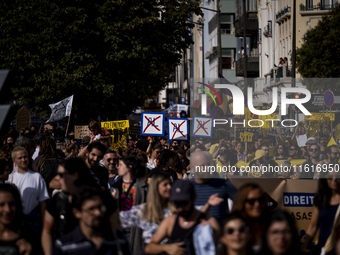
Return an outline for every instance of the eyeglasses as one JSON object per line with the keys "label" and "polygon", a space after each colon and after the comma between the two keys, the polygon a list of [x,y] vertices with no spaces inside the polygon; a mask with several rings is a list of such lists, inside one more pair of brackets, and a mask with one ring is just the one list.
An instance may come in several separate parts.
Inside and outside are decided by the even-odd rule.
{"label": "eyeglasses", "polygon": [[106,206],[102,204],[101,205],[88,208],[89,209],[82,209],[82,211],[89,212],[87,213],[94,214],[96,209],[98,209],[101,213],[105,213],[106,211]]}
{"label": "eyeglasses", "polygon": [[317,152],[318,151],[317,147],[316,149],[309,149],[309,152]]}
{"label": "eyeglasses", "polygon": [[249,229],[247,226],[241,226],[241,227],[237,229],[238,228],[228,228],[224,229],[224,233],[228,233],[226,234],[231,235],[235,232],[238,231],[238,233],[243,234],[243,233],[247,233]]}
{"label": "eyeglasses", "polygon": [[294,148],[290,148],[290,151],[294,151],[296,149]]}
{"label": "eyeglasses", "polygon": [[251,205],[254,205],[257,200],[261,206],[262,205],[265,204],[266,200],[266,198],[264,197],[259,197],[261,198],[253,199],[248,199],[245,201]]}
{"label": "eyeglasses", "polygon": [[278,149],[283,149],[283,147],[278,147]]}

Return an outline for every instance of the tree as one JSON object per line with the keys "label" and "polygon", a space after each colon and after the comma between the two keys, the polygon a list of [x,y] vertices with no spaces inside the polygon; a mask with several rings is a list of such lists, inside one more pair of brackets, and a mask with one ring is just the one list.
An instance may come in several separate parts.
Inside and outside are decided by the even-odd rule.
{"label": "tree", "polygon": [[[296,52],[296,62],[297,70],[304,78],[336,78],[340,77],[340,46],[339,42],[340,34],[340,6],[336,6],[327,16],[323,16],[315,28],[308,30],[302,39],[305,41],[302,45]],[[321,92],[327,89],[332,89],[334,92],[339,91],[339,84],[336,80],[326,79],[307,79],[307,87],[312,91],[317,91]]]}
{"label": "tree", "polygon": [[24,105],[28,105],[34,112],[50,114],[49,105],[74,94],[73,112],[81,120],[87,120],[101,113],[112,119],[121,118],[165,86],[173,67],[181,62],[181,53],[193,43],[190,32],[193,25],[189,21],[192,14],[202,15],[198,1],[185,0],[181,1],[167,0],[98,0],[94,1],[84,0],[29,0],[25,1],[13,0],[0,1],[0,69],[15,69],[15,84],[12,88],[10,97]]}

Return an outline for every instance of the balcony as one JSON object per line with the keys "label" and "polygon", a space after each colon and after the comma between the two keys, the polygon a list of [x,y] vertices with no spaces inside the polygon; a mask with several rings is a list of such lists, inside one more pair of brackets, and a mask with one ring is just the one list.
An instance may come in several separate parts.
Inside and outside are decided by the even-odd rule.
{"label": "balcony", "polygon": [[332,9],[338,6],[339,4],[338,0],[336,3],[330,4],[319,3],[316,5],[306,5],[300,4],[300,8],[299,13],[300,14],[303,16],[308,15],[318,15],[327,13]]}
{"label": "balcony", "polygon": [[[259,75],[259,56],[257,55],[252,55],[248,57],[247,66],[247,77],[258,77]],[[239,76],[244,76],[244,58],[240,58],[240,59],[236,61],[236,75]]]}
{"label": "balcony", "polygon": [[[253,35],[257,35],[258,31],[258,21],[257,12],[247,12],[246,15],[247,15],[246,24],[246,35],[249,36]],[[243,14],[237,21],[236,19],[234,23],[235,31],[235,37],[243,37],[243,22],[244,24]]]}
{"label": "balcony", "polygon": [[291,16],[291,7],[288,6],[278,12],[276,15],[276,22],[279,23],[280,23],[285,20],[289,17]]}
{"label": "balcony", "polygon": [[271,69],[270,76],[270,81],[275,83],[279,81],[280,81],[281,78],[291,77],[291,66],[284,65],[280,67],[279,67],[276,69],[275,70]]}

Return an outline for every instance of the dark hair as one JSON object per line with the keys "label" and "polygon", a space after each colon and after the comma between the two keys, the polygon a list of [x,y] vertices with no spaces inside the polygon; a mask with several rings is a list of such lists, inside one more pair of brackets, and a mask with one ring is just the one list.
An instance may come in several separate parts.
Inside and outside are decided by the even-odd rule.
{"label": "dark hair", "polygon": [[56,155],[56,144],[54,140],[50,137],[43,137],[41,141],[40,148],[41,146],[39,154],[41,157],[37,165],[37,169],[39,173],[40,172],[42,167],[44,164],[46,159],[49,158],[54,158]]}
{"label": "dark hair", "polygon": [[145,169],[141,164],[135,157],[131,156],[126,156],[122,158],[122,160],[127,167],[130,168],[129,171],[132,179],[141,178],[143,178],[145,175]]}
{"label": "dark hair", "polygon": [[279,155],[277,153],[277,151],[280,145],[281,146],[283,147],[283,153],[285,158],[287,158],[289,155],[287,147],[283,144],[282,143],[278,143],[275,147],[275,156]]}
{"label": "dark hair", "polygon": [[326,152],[327,154],[331,154],[332,148],[334,148],[338,149],[338,146],[336,145],[331,145],[332,146],[329,146],[326,148]]}
{"label": "dark hair", "polygon": [[23,212],[23,208],[22,203],[21,196],[18,189],[10,184],[1,184],[0,187],[0,193],[11,193],[15,201],[16,211],[15,216],[13,220],[12,225],[13,230],[17,232],[18,231],[21,229],[23,222],[24,215]]}
{"label": "dark hair", "polygon": [[78,175],[78,179],[75,181],[74,185],[78,187],[85,185],[88,185],[99,188],[99,185],[98,185],[90,171],[86,165],[84,161],[79,158],[71,158],[69,159],[65,159],[60,165],[65,168],[65,169],[68,173],[73,175],[75,173],[79,174]]}
{"label": "dark hair", "polygon": [[320,140],[321,138],[325,138],[329,139],[329,136],[325,134],[323,134],[323,133],[319,135]]}
{"label": "dark hair", "polygon": [[98,189],[96,189],[90,186],[84,186],[77,190],[77,191],[72,197],[72,206],[78,210],[81,211],[81,208],[85,201],[93,199],[93,197],[97,197],[95,196],[101,197],[101,194]]}
{"label": "dark hair", "polygon": [[206,149],[204,145],[200,144],[199,145],[195,145],[194,151],[197,149],[199,149],[203,151],[206,151]]}
{"label": "dark hair", "polygon": [[152,152],[153,151],[157,149],[163,149],[163,148],[160,142],[152,142],[151,145]]}
{"label": "dark hair", "polygon": [[86,136],[84,137],[83,138],[81,144],[83,147],[87,147],[85,146],[89,145],[91,139],[90,136]]}
{"label": "dark hair", "polygon": [[[326,209],[330,209],[330,200],[332,196],[332,191],[329,187],[327,181],[326,176],[328,173],[328,171],[324,172],[325,171],[321,171],[319,180],[318,181],[318,186],[316,194],[315,193],[314,205],[318,207],[318,208],[322,207],[326,207]],[[327,165],[327,169],[331,170],[332,169],[339,169],[339,167],[340,167],[338,162],[331,162]],[[338,167],[334,166],[338,164]]]}
{"label": "dark hair", "polygon": [[237,159],[237,155],[232,151],[227,151],[229,150],[222,152],[220,155],[221,158],[222,156],[225,160],[230,161],[230,166],[234,166],[237,162],[238,161]]}
{"label": "dark hair", "polygon": [[90,154],[94,148],[95,149],[96,149],[102,152],[103,157],[104,156],[106,149],[106,148],[101,142],[97,141],[95,141],[88,145],[87,149]]}
{"label": "dark hair", "polygon": [[41,141],[45,136],[46,138],[46,134],[44,133],[39,133],[34,136],[35,145],[38,146],[40,145]]}
{"label": "dark hair", "polygon": [[178,154],[184,155],[184,150],[182,148],[178,148],[178,149],[174,151]]}
{"label": "dark hair", "polygon": [[[269,228],[273,223],[278,222],[287,222],[290,228],[292,235],[291,245],[285,254],[289,254],[294,255],[301,254],[300,243],[300,239],[298,235],[298,232],[296,228],[295,223],[293,219],[289,214],[289,213],[281,209],[275,209],[269,216],[267,220],[266,232],[268,233],[269,229]],[[258,253],[261,254],[273,254],[268,247],[267,236],[266,234],[266,238],[262,239],[264,240],[262,252]]]}
{"label": "dark hair", "polygon": [[161,167],[165,167],[165,166],[167,162],[170,158],[175,158],[176,154],[174,151],[167,150],[163,150],[160,154],[158,159],[159,159],[158,165],[156,166]]}

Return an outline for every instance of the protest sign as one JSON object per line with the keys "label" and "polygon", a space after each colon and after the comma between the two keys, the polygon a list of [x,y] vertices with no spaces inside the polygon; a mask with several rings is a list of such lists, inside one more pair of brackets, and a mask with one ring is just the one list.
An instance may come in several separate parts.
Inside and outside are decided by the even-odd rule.
{"label": "protest sign", "polygon": [[19,129],[24,128],[28,128],[30,127],[30,123],[31,115],[28,109],[24,106],[17,112],[16,119],[16,128]]}
{"label": "protest sign", "polygon": [[112,137],[113,135],[114,141],[114,143],[117,143],[122,139],[123,135],[127,135],[129,131],[129,120],[121,120],[117,121],[113,121],[101,122],[101,127],[105,127],[109,132]]}
{"label": "protest sign", "polygon": [[86,136],[90,136],[91,138],[91,133],[88,127],[88,125],[80,125],[78,126],[74,126],[75,135],[75,139],[82,139]]}

